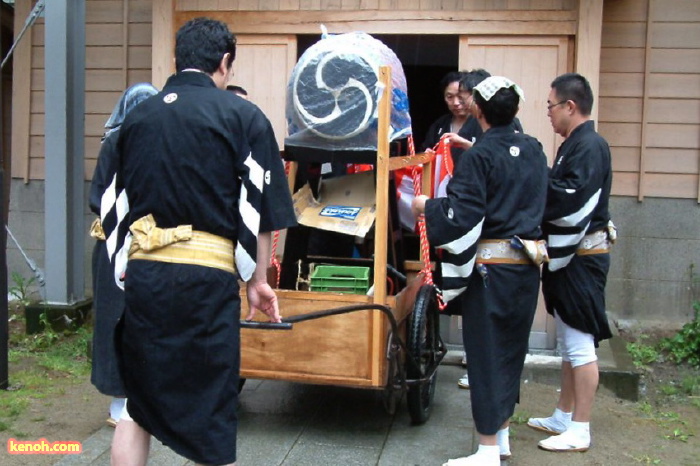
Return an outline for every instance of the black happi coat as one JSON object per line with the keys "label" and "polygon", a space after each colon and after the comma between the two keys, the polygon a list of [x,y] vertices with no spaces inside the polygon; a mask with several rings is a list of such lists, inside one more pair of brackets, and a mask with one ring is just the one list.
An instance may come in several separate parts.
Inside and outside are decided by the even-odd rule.
{"label": "black happi coat", "polygon": [[473,147],[457,160],[453,178],[447,186],[447,197],[427,200],[425,212],[428,234],[431,244],[443,249],[443,295],[447,300],[462,294],[463,337],[469,363],[468,368],[471,385],[472,410],[477,430],[484,435],[494,434],[512,414],[519,397],[519,381],[527,351],[529,334],[536,308],[539,283],[539,268],[531,264],[484,264],[480,273],[473,273],[478,239],[511,239],[515,234],[524,239],[537,239],[540,235],[540,225],[544,210],[547,184],[546,157],[539,142],[528,135],[513,132],[512,127],[495,127],[486,131]]}
{"label": "black happi coat", "polygon": [[575,128],[560,147],[549,176],[549,186],[543,228],[548,244],[550,262],[543,272],[543,290],[548,312],[553,314],[555,310],[566,324],[576,329],[593,335],[596,342],[612,337],[605,311],[605,286],[610,263],[609,253],[578,256],[575,252],[585,234],[605,229],[610,219],[608,205],[612,181],[611,155],[608,144],[595,130],[594,121],[588,121]]}
{"label": "black happi coat", "polygon": [[[270,122],[255,105],[229,92],[217,89],[209,76],[196,72],[182,72],[170,77],[161,93],[141,104],[128,114],[120,132],[119,146],[121,156],[120,177],[129,196],[129,223],[151,213],[159,227],[168,228],[190,223],[192,228],[233,240],[237,243],[236,261],[240,275],[248,273],[254,260],[256,233],[282,229],[296,224],[281,158]],[[129,414],[145,429],[176,452],[197,463],[220,464],[235,462],[240,346],[239,332],[240,302],[237,276],[222,270],[196,265],[175,264],[143,260],[129,260],[125,281],[126,306],[121,343],[121,354]],[[240,253],[241,245],[252,249]]]}
{"label": "black happi coat", "polygon": [[[92,264],[94,323],[91,382],[103,394],[118,397],[124,397],[123,381],[118,369],[114,339],[116,326],[123,313],[124,307],[124,292],[115,283],[114,268],[107,250],[107,241],[97,240],[93,249]],[[118,164],[118,154],[116,150],[117,132],[110,132],[103,141],[92,180],[89,199],[90,210],[101,218],[103,227],[108,238],[113,234],[117,235],[116,191],[113,183]]]}
{"label": "black happi coat", "polygon": [[[460,129],[458,135],[474,143],[483,136],[483,131],[477,119],[470,115],[466,121]],[[462,297],[458,296],[454,300],[450,301],[444,313],[448,315],[461,315],[461,302]],[[457,160],[467,149],[456,147],[451,147],[450,153],[456,167]],[[523,133],[523,129],[519,119],[515,118],[509,126],[512,131]],[[437,283],[441,283],[441,272],[436,273]],[[449,130],[449,121],[448,128]]]}

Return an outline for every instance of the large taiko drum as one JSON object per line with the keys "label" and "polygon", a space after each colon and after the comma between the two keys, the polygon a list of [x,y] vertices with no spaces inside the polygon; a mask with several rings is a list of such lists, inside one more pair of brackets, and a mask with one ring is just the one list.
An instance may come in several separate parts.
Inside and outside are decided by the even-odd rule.
{"label": "large taiko drum", "polygon": [[324,150],[377,150],[377,138],[378,102],[384,90],[378,79],[379,66],[389,65],[392,70],[392,101],[390,140],[402,139],[411,133],[411,128],[405,75],[400,62],[394,52],[380,41],[364,33],[353,33],[326,36],[306,50],[295,66],[288,84],[286,108],[289,135],[285,141],[285,146],[305,147]]}

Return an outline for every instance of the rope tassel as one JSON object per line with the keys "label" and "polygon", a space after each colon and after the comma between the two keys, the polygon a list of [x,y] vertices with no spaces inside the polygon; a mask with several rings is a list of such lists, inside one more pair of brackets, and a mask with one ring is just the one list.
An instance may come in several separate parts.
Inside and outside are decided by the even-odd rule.
{"label": "rope tassel", "polygon": [[[420,243],[421,256],[423,260],[423,268],[421,271],[424,277],[424,283],[428,285],[435,286],[433,278],[430,256],[430,245],[428,240],[424,214],[421,214],[417,220]],[[453,165],[449,145],[442,137],[434,149],[437,158],[441,158],[443,162],[440,166],[445,168],[447,174],[452,175],[453,169]],[[414,196],[417,197],[421,195],[421,191],[423,171],[422,167],[414,165],[412,169]],[[441,292],[436,286],[437,292],[438,306],[441,311],[446,308],[446,303],[443,301]],[[415,148],[412,136],[409,136],[409,155],[415,155]]]}

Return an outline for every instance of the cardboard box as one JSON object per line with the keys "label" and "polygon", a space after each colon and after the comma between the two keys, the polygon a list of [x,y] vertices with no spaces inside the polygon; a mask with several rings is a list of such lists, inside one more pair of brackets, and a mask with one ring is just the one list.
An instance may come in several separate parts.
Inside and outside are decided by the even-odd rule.
{"label": "cardboard box", "polygon": [[375,192],[376,188],[374,172],[370,171],[323,180],[321,186],[318,200],[313,197],[310,186],[306,185],[294,194],[293,199],[296,216],[299,223],[311,227],[332,231],[364,238],[372,226],[376,215],[376,199]]}

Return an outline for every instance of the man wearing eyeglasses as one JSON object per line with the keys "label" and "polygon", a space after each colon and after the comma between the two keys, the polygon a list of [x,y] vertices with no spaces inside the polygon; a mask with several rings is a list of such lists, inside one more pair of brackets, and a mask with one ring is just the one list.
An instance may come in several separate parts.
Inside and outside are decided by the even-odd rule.
{"label": "man wearing eyeglasses", "polygon": [[593,95],[588,81],[578,73],[568,73],[558,77],[552,82],[547,104],[548,115],[555,132],[566,138],[560,147],[550,173],[546,207],[542,228],[548,243],[549,262],[544,268],[542,278],[544,296],[548,312],[554,316],[559,347],[562,354],[561,391],[556,409],[551,417],[529,419],[528,426],[553,435],[539,442],[539,448],[550,451],[585,451],[590,447],[591,439],[589,422],[599,378],[597,358],[595,350],[599,342],[612,337],[605,310],[605,286],[610,263],[610,246],[616,235],[608,207],[612,179],[611,156],[608,144],[596,131],[590,116],[593,103]]}

